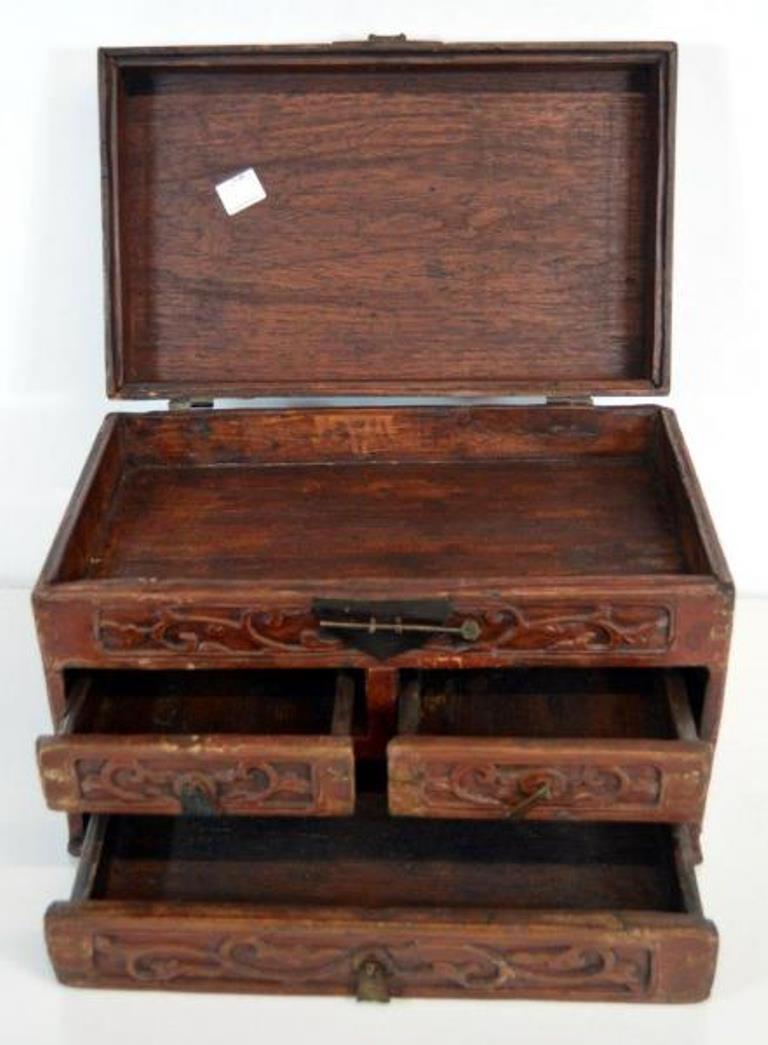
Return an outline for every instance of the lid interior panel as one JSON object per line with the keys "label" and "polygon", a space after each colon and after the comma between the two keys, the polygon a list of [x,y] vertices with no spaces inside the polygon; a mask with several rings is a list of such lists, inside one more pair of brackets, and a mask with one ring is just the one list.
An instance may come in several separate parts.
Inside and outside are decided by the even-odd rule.
{"label": "lid interior panel", "polygon": [[[368,53],[327,49],[148,53],[106,52],[102,59],[109,308],[109,382],[112,395],[139,396],[411,392],[645,393],[666,387],[666,281],[670,49],[630,52],[436,49]],[[266,191],[266,199],[228,217],[215,192],[216,184],[252,166]]]}

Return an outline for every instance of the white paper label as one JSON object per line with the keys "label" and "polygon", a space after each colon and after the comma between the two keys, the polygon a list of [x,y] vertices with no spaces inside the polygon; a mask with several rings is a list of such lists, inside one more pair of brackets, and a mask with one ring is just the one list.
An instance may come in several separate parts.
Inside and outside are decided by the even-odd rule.
{"label": "white paper label", "polygon": [[252,205],[266,198],[266,193],[253,168],[248,168],[215,186],[216,192],[228,215],[232,216]]}

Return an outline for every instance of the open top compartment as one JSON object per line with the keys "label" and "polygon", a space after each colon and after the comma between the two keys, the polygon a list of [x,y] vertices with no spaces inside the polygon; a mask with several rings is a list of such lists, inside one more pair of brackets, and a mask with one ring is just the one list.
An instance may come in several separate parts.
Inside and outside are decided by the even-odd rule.
{"label": "open top compartment", "polygon": [[120,415],[108,421],[83,488],[44,574],[51,582],[265,581],[277,586],[313,588],[324,597],[346,584],[394,584],[399,595],[413,585],[455,588],[461,579],[625,578],[632,576],[728,576],[672,416],[653,407],[590,409],[574,407],[401,408],[204,412],[200,415]]}

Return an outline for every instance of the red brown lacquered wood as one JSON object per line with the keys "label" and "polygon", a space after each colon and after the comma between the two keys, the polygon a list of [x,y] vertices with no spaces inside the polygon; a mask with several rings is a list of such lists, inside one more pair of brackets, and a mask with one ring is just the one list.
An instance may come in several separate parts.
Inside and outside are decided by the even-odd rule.
{"label": "red brown lacquered wood", "polygon": [[46,799],[51,809],[68,812],[180,813],[209,815],[213,813],[270,816],[311,816],[350,815],[354,809],[354,764],[351,739],[296,737],[254,738],[246,736],[179,738],[129,736],[117,737],[42,737],[37,753]]}
{"label": "red brown lacquered wood", "polygon": [[[454,996],[488,998],[567,998],[575,1000],[694,1001],[707,995],[712,979],[718,937],[710,923],[703,920],[683,838],[670,865],[658,861],[664,846],[648,851],[621,827],[613,862],[603,836],[592,828],[591,855],[557,853],[545,839],[522,841],[523,865],[517,864],[496,824],[495,843],[488,837],[486,853],[454,858],[453,849],[463,841],[454,828],[378,821],[363,811],[360,822],[337,822],[343,832],[321,830],[314,857],[311,831],[276,828],[265,836],[208,821],[219,843],[205,845],[206,831],[189,824],[174,830],[172,843],[158,826],[165,863],[157,866],[151,830],[93,820],[72,901],[52,905],[46,916],[46,938],[56,973],[63,982],[84,986],[303,993],[367,993],[375,980],[379,1001],[392,996]],[[393,878],[391,848],[401,857],[408,855],[412,878]],[[627,910],[584,910],[599,894],[627,905]],[[120,839],[121,833],[134,836],[136,863]],[[328,876],[314,864],[319,855],[321,869],[333,857],[336,872]],[[308,904],[288,899],[302,890]],[[557,896],[563,907],[548,907]]]}
{"label": "red brown lacquered wood", "polygon": [[125,904],[103,903],[88,907],[60,902],[47,911],[46,934],[50,957],[61,982],[75,986],[287,994],[356,994],[363,964],[373,961],[383,969],[388,994],[405,997],[530,998],[596,1001],[693,1002],[708,997],[713,975],[718,940],[710,923],[682,916],[521,913],[491,923],[470,911],[429,918],[413,909],[378,919],[367,910],[315,908],[309,918],[303,910],[270,911],[245,905],[230,913],[220,907],[190,909],[182,905],[142,912]]}
{"label": "red brown lacquered wood", "polygon": [[556,742],[460,739],[425,737],[393,740],[387,749],[390,810],[394,815],[417,816],[504,818],[521,815],[529,819],[564,819],[681,822],[691,822],[701,815],[709,772],[709,757],[705,745],[638,741],[589,741]]}
{"label": "red brown lacquered wood", "polygon": [[[347,815],[353,813],[355,797],[354,757],[351,737],[353,694],[350,680],[340,675],[327,736],[308,736],[296,731],[276,736],[232,732],[232,726],[220,734],[182,734],[165,731],[160,724],[153,733],[109,732],[82,732],[76,713],[66,718],[58,734],[38,739],[38,762],[46,800],[51,808],[70,813],[137,813],[206,815],[319,816]],[[239,707],[225,707],[225,713],[237,719],[243,715]]]}
{"label": "red brown lacquered wood", "polygon": [[[586,717],[581,734],[573,739],[505,735],[504,707],[491,707],[483,724],[488,735],[437,735],[421,722],[421,694],[414,684],[401,697],[400,736],[390,742],[387,753],[389,809],[395,815],[429,817],[562,819],[680,822],[693,822],[702,815],[711,762],[711,745],[698,740],[683,681],[673,673],[664,680],[663,700],[669,697],[672,736],[667,739],[651,736],[603,736],[595,740],[590,734],[595,728]],[[601,732],[610,730],[611,705],[606,701]],[[658,680],[649,677],[648,692],[641,697],[650,704]],[[467,695],[475,719],[482,694]],[[577,691],[569,701],[584,703],[589,695]],[[451,696],[440,695],[445,709],[450,717]],[[524,701],[527,696],[512,692],[508,701]],[[634,695],[619,694],[626,704]]]}

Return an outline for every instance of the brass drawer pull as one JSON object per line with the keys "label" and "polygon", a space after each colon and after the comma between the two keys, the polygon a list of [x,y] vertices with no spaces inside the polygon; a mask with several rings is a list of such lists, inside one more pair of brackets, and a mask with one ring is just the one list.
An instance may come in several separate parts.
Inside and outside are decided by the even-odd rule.
{"label": "brass drawer pull", "polygon": [[356,987],[356,996],[358,1001],[369,1001],[385,1003],[390,1001],[390,994],[387,979],[387,971],[381,961],[373,957],[366,957],[357,968]]}
{"label": "brass drawer pull", "polygon": [[530,794],[508,809],[507,814],[508,818],[514,819],[523,817],[527,812],[541,802],[550,797],[550,788],[549,783],[543,783]]}
{"label": "brass drawer pull", "polygon": [[458,627],[403,622],[399,616],[392,622],[380,621],[372,616],[367,620],[336,620],[322,619],[318,622],[320,627],[336,630],[364,631],[371,635],[380,632],[387,632],[399,635],[416,633],[429,634],[450,634],[460,636],[464,641],[471,642],[476,641],[480,636],[481,631],[479,623],[473,618],[465,618]]}

